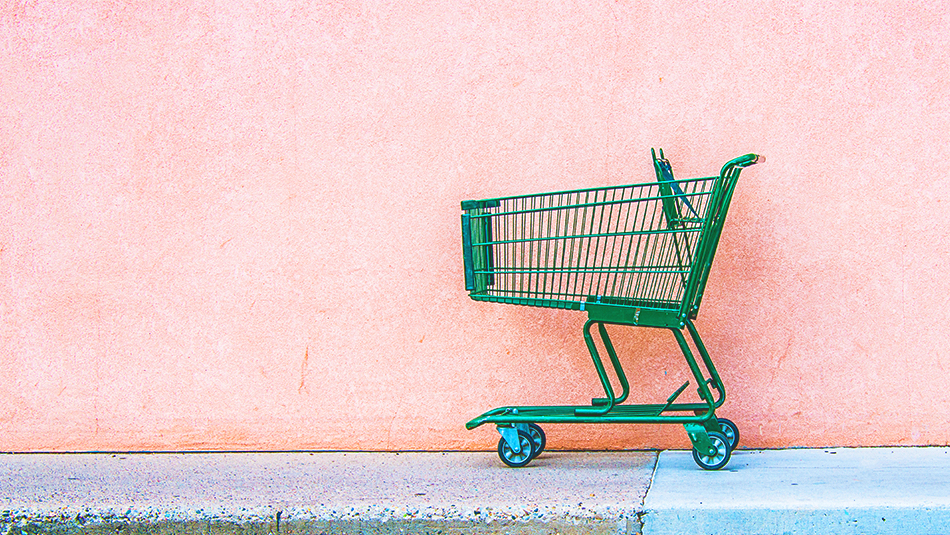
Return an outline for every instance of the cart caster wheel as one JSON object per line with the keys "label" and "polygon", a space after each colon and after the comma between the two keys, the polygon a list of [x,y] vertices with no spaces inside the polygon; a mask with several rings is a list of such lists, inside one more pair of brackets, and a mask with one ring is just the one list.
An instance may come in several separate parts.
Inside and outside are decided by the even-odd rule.
{"label": "cart caster wheel", "polygon": [[521,449],[521,451],[517,453],[513,451],[504,438],[500,439],[497,447],[499,456],[504,463],[510,467],[519,468],[527,465],[534,458],[534,444],[529,434],[519,430],[517,433]]}
{"label": "cart caster wheel", "polygon": [[532,423],[528,425],[529,429],[528,433],[533,443],[533,450],[532,458],[536,457],[544,451],[546,444],[546,437],[544,432],[540,426]]}
{"label": "cart caster wheel", "polygon": [[716,432],[708,432],[709,439],[716,451],[716,455],[702,455],[694,448],[692,452],[695,462],[702,468],[706,470],[717,470],[725,466],[731,458],[731,451],[728,445],[728,440],[722,433]]}
{"label": "cart caster wheel", "polygon": [[740,435],[738,428],[735,423],[730,420],[723,418],[717,418],[721,432],[727,440],[730,451],[735,449],[739,441]]}

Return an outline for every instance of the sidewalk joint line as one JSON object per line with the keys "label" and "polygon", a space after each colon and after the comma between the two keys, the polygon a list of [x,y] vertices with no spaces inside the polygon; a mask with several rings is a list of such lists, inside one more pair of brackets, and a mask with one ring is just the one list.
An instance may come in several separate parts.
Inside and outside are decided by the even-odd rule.
{"label": "sidewalk joint line", "polygon": [[647,513],[645,507],[645,503],[654,482],[659,462],[659,456],[661,452],[659,450],[655,452],[654,464],[647,486],[640,504],[639,511],[636,512],[636,521],[638,525],[638,531],[636,532],[638,535],[643,533],[644,525],[644,518]]}
{"label": "sidewalk joint line", "polygon": [[655,458],[654,465],[644,496],[643,500],[641,505],[645,505],[646,499],[652,487],[656,474],[658,468],[659,456],[662,450],[657,450]]}

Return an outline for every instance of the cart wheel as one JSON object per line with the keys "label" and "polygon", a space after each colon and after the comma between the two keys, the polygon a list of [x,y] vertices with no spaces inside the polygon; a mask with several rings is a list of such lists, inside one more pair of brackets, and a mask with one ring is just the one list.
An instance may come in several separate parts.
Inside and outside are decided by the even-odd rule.
{"label": "cart wheel", "polygon": [[517,433],[521,450],[518,454],[513,451],[504,438],[500,439],[498,445],[498,454],[502,461],[508,466],[516,468],[525,466],[534,458],[534,447],[533,442],[529,434],[519,430]]}
{"label": "cart wheel", "polygon": [[706,470],[718,470],[727,464],[731,456],[731,451],[728,445],[728,441],[722,433],[716,432],[709,432],[708,435],[710,441],[716,450],[716,455],[702,455],[694,448],[692,453],[695,461],[700,467]]}
{"label": "cart wheel", "polygon": [[727,440],[730,450],[734,450],[739,442],[740,434],[738,428],[735,423],[730,420],[723,418],[717,418],[721,432]]}
{"label": "cart wheel", "polygon": [[546,442],[546,437],[541,427],[533,423],[528,425],[529,429],[528,433],[533,443],[533,453],[532,457],[536,457],[545,450]]}

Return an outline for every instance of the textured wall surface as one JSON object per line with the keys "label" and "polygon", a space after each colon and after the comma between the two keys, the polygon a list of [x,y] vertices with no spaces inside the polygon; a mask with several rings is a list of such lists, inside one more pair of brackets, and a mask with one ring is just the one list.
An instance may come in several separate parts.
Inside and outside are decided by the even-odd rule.
{"label": "textured wall surface", "polygon": [[[730,394],[722,413],[739,424],[746,447],[950,444],[950,366],[943,350],[950,320],[950,7],[944,2],[722,2],[419,2],[3,1],[0,8],[0,450],[481,449],[493,447],[498,435],[488,426],[465,432],[463,422],[496,405],[588,402],[599,386],[581,337],[584,314],[472,302],[462,288],[459,200],[652,180],[649,147],[664,147],[679,177],[714,174],[727,159],[753,151],[769,160],[742,173],[698,323]],[[615,335],[638,401],[663,400],[689,373],[669,332],[618,328]],[[642,426],[550,426],[550,448],[682,447],[689,444],[681,427]]]}

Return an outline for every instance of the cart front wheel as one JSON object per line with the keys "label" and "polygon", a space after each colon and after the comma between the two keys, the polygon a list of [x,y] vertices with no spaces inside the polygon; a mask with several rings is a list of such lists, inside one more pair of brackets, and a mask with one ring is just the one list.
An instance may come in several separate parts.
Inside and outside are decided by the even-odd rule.
{"label": "cart front wheel", "polygon": [[529,430],[528,432],[533,444],[533,452],[532,457],[536,457],[544,451],[546,444],[546,437],[544,432],[540,426],[532,423],[528,425]]}
{"label": "cart front wheel", "polygon": [[727,464],[731,456],[731,451],[728,444],[728,440],[722,433],[716,432],[708,432],[709,439],[716,451],[715,455],[700,454],[694,447],[693,452],[694,461],[702,468],[706,470],[718,470]]}
{"label": "cart front wheel", "polygon": [[499,456],[504,463],[510,467],[519,468],[527,465],[534,458],[534,444],[529,434],[520,430],[517,432],[520,448],[520,452],[514,452],[503,437],[500,439],[497,447]]}
{"label": "cart front wheel", "polygon": [[727,440],[730,450],[734,450],[739,442],[740,434],[738,428],[735,423],[730,420],[723,418],[717,418],[721,432]]}

